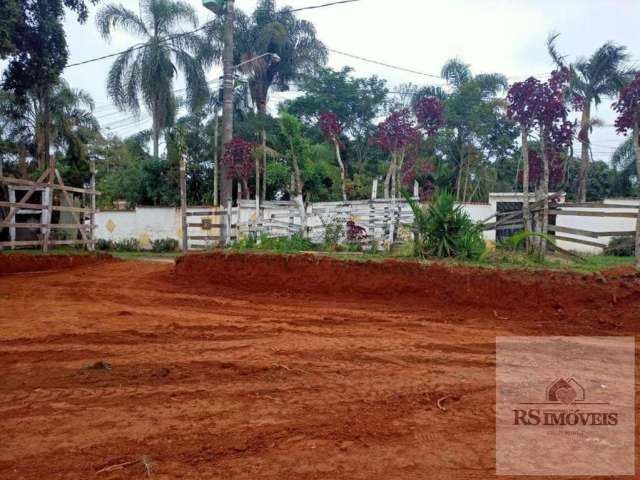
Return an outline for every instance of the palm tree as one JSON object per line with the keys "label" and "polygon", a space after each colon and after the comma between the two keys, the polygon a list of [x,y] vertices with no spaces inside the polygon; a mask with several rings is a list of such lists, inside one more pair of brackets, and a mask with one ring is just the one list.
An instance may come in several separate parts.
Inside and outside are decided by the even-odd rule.
{"label": "palm tree", "polygon": [[[484,138],[489,137],[491,133],[483,130],[482,126],[487,120],[482,117],[502,108],[496,96],[503,90],[508,89],[508,81],[504,75],[495,73],[473,75],[470,66],[457,58],[448,60],[443,66],[440,75],[451,87],[450,93],[438,86],[429,86],[418,89],[411,99],[414,105],[424,96],[434,96],[442,100],[445,106],[446,125],[452,137],[448,143],[450,151],[448,156],[455,169],[451,170],[455,177],[456,200],[465,202],[468,198],[469,180],[480,175],[481,157],[478,146]],[[475,162],[478,171],[472,174],[472,166]]]}
{"label": "palm tree", "polygon": [[186,83],[186,99],[189,107],[193,112],[202,107],[208,98],[208,89],[203,67],[203,39],[194,33],[180,31],[180,27],[196,28],[198,24],[196,12],[190,5],[179,0],[149,0],[141,3],[142,14],[138,15],[121,5],[107,5],[98,12],[96,19],[98,30],[104,38],[109,39],[113,30],[122,30],[143,38],[144,42],[125,51],[116,59],[109,72],[107,83],[108,94],[119,109],[139,113],[141,101],[152,116],[153,155],[157,159],[160,133],[174,121],[177,102],[173,89],[173,83],[178,71],[184,72]]}
{"label": "palm tree", "polygon": [[[291,82],[298,80],[304,75],[325,64],[327,59],[327,50],[323,43],[317,39],[314,24],[296,17],[289,7],[276,9],[275,0],[260,0],[252,15],[248,16],[239,10],[235,12],[234,45],[234,64],[246,63],[239,69],[248,76],[248,82],[251,98],[260,117],[266,116],[269,91],[273,88],[282,91],[288,90]],[[223,51],[224,17],[218,16],[205,29],[211,47],[210,52],[215,60],[221,60]],[[263,196],[266,189],[266,155],[262,156],[261,166],[263,182],[261,191]],[[266,132],[263,128],[261,142],[266,152]],[[266,54],[277,54],[278,62],[273,61],[274,57]]]}
{"label": "palm tree", "polygon": [[560,55],[556,46],[556,40],[559,34],[551,34],[547,43],[549,53],[554,62],[560,67],[567,67],[571,70],[570,91],[571,101],[581,105],[581,117],[578,138],[581,144],[581,157],[577,201],[586,202],[587,179],[589,166],[590,146],[589,136],[593,126],[591,118],[591,111],[592,105],[598,106],[604,97],[609,97],[617,94],[622,86],[627,75],[624,65],[629,57],[626,47],[607,42],[600,47],[588,58],[579,58],[573,63],[567,64],[564,56]]}
{"label": "palm tree", "polygon": [[[24,102],[16,102],[14,97],[10,93],[4,92],[0,97],[0,118],[3,124],[3,139],[19,157],[20,173],[25,178],[27,173],[27,158],[30,154],[35,158],[39,169],[43,169],[47,166],[45,160],[46,151],[44,129],[44,107],[38,96],[30,92],[25,97]],[[58,150],[68,147],[72,142],[76,141],[79,135],[99,132],[99,125],[93,113],[94,103],[90,95],[84,90],[71,88],[65,80],[61,79],[52,87],[49,101],[50,117],[50,136],[53,146]]]}

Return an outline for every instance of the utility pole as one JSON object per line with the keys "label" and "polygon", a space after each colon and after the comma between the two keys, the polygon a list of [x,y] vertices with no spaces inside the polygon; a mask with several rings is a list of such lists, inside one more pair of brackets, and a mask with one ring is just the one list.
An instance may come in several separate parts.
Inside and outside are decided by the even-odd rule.
{"label": "utility pole", "polygon": [[[233,108],[234,86],[234,65],[233,61],[234,47],[234,0],[226,0],[224,26],[223,74],[223,85],[222,142],[221,156],[224,157],[225,148],[224,145],[232,140],[233,134]],[[232,181],[228,176],[227,168],[222,164],[219,170],[220,192],[220,204],[225,205],[232,200],[232,193],[233,185]]]}

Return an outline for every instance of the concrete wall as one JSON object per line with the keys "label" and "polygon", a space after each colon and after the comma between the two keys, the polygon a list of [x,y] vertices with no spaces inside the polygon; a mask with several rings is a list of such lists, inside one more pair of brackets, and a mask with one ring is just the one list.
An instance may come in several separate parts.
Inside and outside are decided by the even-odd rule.
{"label": "concrete wall", "polygon": [[143,248],[150,248],[152,240],[171,238],[181,241],[181,218],[179,209],[170,207],[137,207],[134,211],[100,211],[96,213],[96,238],[116,241],[133,238],[137,239]]}

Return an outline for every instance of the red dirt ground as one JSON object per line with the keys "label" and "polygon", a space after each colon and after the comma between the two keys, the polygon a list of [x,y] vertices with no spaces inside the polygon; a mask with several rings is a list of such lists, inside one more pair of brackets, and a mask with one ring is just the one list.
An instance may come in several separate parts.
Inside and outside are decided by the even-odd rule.
{"label": "red dirt ground", "polygon": [[[69,259],[51,260],[37,268],[62,271],[20,274],[20,268],[35,269],[28,259],[0,255],[0,281],[0,479],[144,478],[143,455],[152,460],[151,478],[328,479],[486,479],[495,477],[495,335],[635,335],[640,332],[640,279],[631,273],[594,277],[555,273],[508,272],[396,262],[374,263],[342,262],[326,258],[212,254],[188,256],[174,265],[100,260],[67,270]],[[100,360],[108,361],[112,369],[84,368]],[[445,412],[436,407],[437,400],[446,396]],[[134,461],[110,472],[108,467]]]}

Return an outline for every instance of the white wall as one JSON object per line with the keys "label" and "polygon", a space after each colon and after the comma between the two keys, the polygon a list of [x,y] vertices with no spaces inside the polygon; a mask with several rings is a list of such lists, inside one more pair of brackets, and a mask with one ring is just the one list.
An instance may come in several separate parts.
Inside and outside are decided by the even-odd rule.
{"label": "white wall", "polygon": [[95,218],[96,228],[95,238],[117,241],[132,238],[137,239],[143,248],[150,248],[152,240],[166,238],[172,238],[181,242],[181,218],[179,209],[170,207],[138,207],[133,211],[98,211]]}

